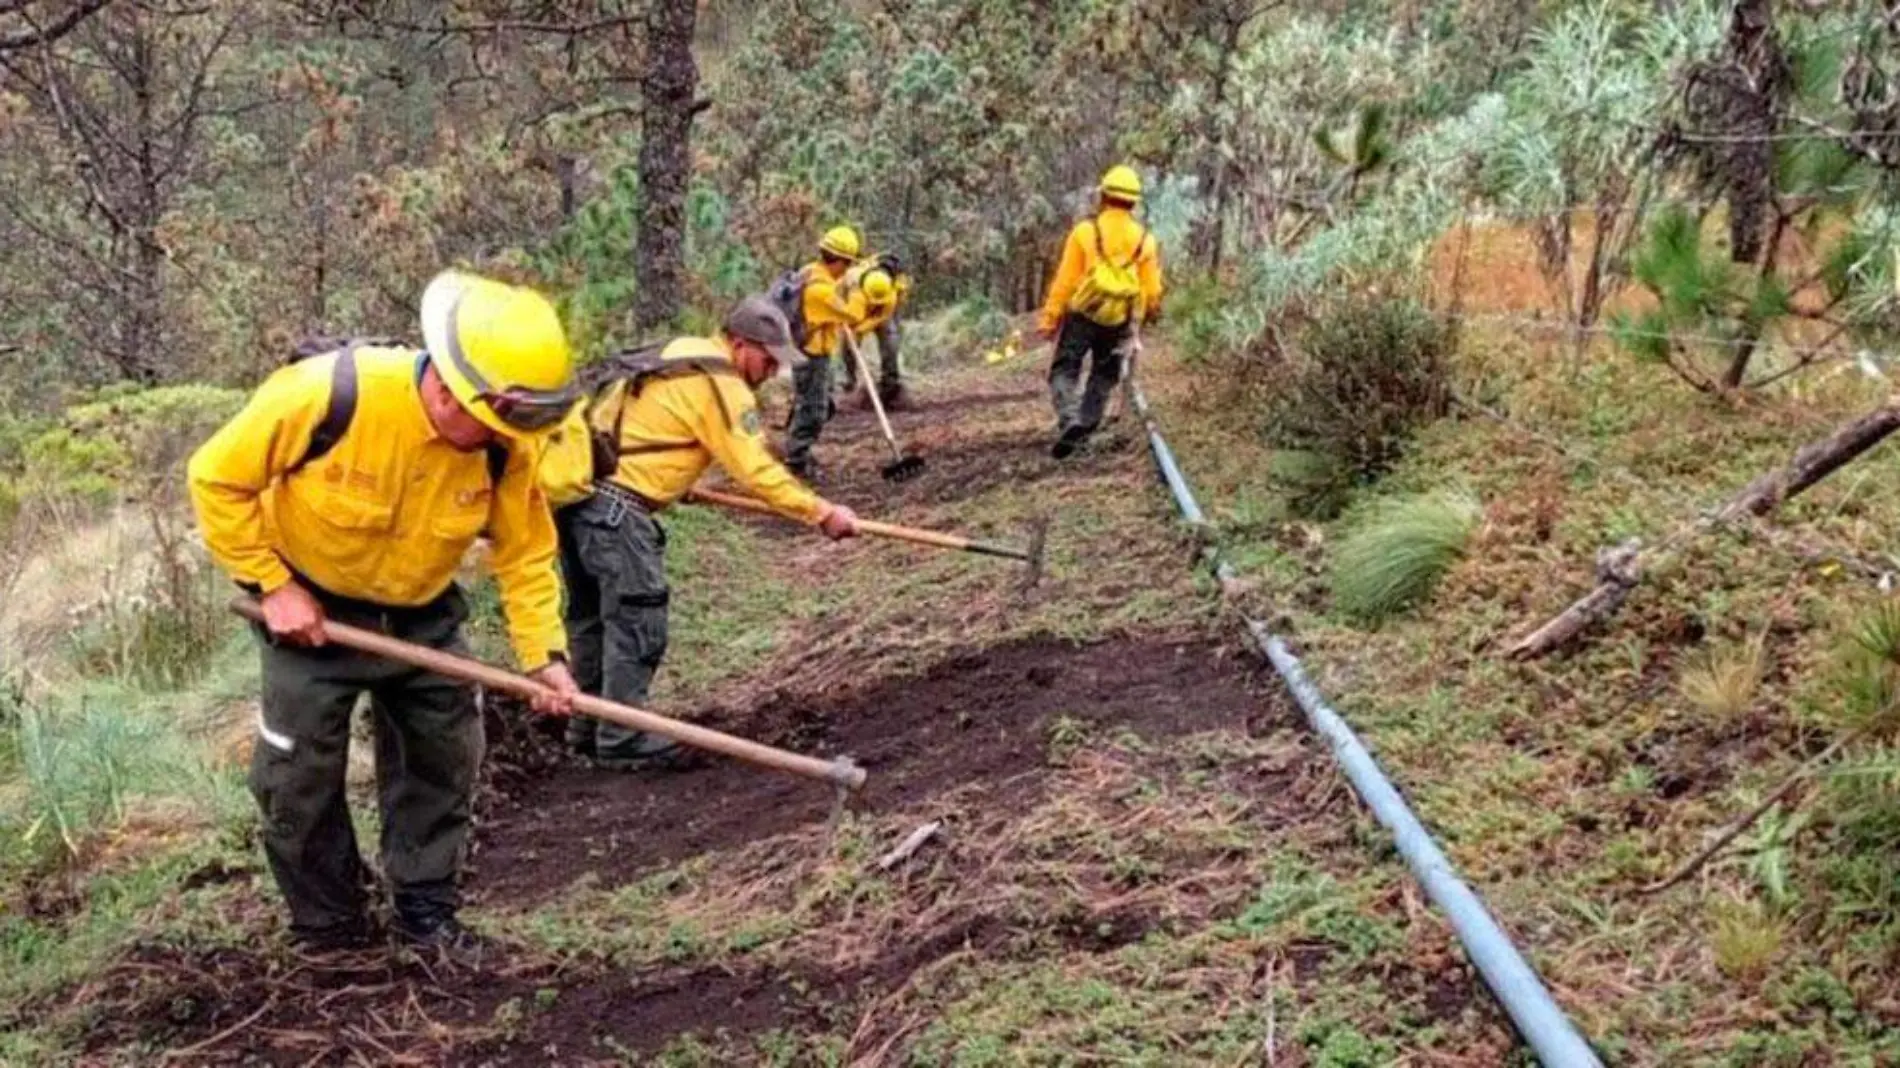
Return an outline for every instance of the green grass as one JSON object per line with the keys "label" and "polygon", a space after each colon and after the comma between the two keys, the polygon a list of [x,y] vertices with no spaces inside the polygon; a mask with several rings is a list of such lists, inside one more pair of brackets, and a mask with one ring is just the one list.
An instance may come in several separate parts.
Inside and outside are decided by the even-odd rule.
{"label": "green grass", "polygon": [[[1900,946],[1900,894],[1893,890],[1891,857],[1900,846],[1900,738],[1895,738],[1894,601],[1842,569],[1808,561],[1747,533],[1690,536],[1631,596],[1619,615],[1562,655],[1520,665],[1501,656],[1511,641],[1589,589],[1596,551],[1632,534],[1654,544],[1880,396],[1850,376],[1804,382],[1799,395],[1771,393],[1744,407],[1717,406],[1615,353],[1598,351],[1576,372],[1520,338],[1499,338],[1511,366],[1495,368],[1491,404],[1566,446],[1567,452],[1484,418],[1446,419],[1423,430],[1406,457],[1371,490],[1390,500],[1462,485],[1485,502],[1484,525],[1418,608],[1387,615],[1370,631],[1333,595],[1365,569],[1343,558],[1363,521],[1353,508],[1333,524],[1238,524],[1221,539],[1254,591],[1252,608],[1296,636],[1309,673],[1361,733],[1467,877],[1529,948],[1582,1028],[1624,1064],[1884,1063],[1900,1039],[1870,1022],[1868,1005],[1900,997],[1888,965]],[[1273,487],[1255,427],[1161,378],[1149,380],[1171,442],[1212,515],[1240,499],[1248,516],[1273,514],[1260,498]],[[1804,494],[1769,522],[1814,545],[1876,555],[1888,552],[1900,485],[1876,475],[1892,462],[1890,445]],[[1771,817],[1687,884],[1647,898],[1632,891],[1672,870],[1822,746],[1861,726],[1870,733],[1787,814]],[[1798,1003],[1784,995],[1792,976],[1832,975],[1852,1007]]]}
{"label": "green grass", "polygon": [[1451,491],[1377,501],[1334,551],[1332,588],[1335,604],[1347,617],[1373,626],[1424,601],[1447,570],[1460,558],[1482,512],[1476,500],[1467,494]]}

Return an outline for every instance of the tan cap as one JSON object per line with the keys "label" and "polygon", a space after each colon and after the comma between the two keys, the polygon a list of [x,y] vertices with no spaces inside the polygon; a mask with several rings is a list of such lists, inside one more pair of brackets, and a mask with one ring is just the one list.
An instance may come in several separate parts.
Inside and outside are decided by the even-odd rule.
{"label": "tan cap", "polygon": [[761,344],[783,369],[793,370],[803,366],[807,359],[794,342],[789,324],[783,312],[769,299],[763,296],[753,295],[742,299],[726,317],[723,328],[728,335]]}

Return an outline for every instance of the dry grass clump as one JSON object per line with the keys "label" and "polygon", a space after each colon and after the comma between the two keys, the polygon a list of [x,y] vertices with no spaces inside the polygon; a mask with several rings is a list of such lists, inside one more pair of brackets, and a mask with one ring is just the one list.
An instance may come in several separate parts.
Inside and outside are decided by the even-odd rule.
{"label": "dry grass clump", "polygon": [[1732,647],[1709,649],[1684,669],[1677,682],[1677,690],[1689,704],[1712,720],[1719,722],[1732,721],[1747,713],[1755,701],[1766,666],[1765,642],[1757,638]]}

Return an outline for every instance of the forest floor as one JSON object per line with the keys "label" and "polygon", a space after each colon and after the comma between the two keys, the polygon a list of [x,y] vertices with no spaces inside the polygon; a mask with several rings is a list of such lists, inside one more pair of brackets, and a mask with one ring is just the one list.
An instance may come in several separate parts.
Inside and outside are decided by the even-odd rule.
{"label": "forest floor", "polygon": [[[654,780],[595,772],[569,762],[513,708],[490,708],[492,758],[469,872],[470,918],[494,943],[482,969],[449,971],[397,954],[323,963],[291,953],[247,822],[219,836],[145,833],[144,848],[111,848],[35,885],[0,917],[0,1062],[544,1064],[1049,1064],[1492,1065],[1531,1061],[1445,927],[1222,605],[1128,420],[1069,462],[1052,461],[1039,359],[923,375],[898,432],[930,465],[918,481],[892,486],[876,476],[886,457],[868,413],[845,410],[827,434],[827,492],[871,515],[1017,543],[1048,519],[1049,573],[1026,593],[1010,562],[869,540],[840,545],[767,521],[681,507],[669,516],[675,633],[656,707],[803,752],[850,755],[869,769],[869,788],[838,815],[825,787],[730,764]],[[1748,533],[1689,536],[1614,621],[1562,654],[1524,665],[1501,656],[1509,641],[1589,588],[1594,551],[1634,534],[1659,540],[1886,392],[1886,384],[1839,360],[1739,402],[1708,400],[1602,342],[1580,359],[1525,317],[1547,297],[1524,289],[1531,256],[1502,238],[1472,255],[1470,313],[1462,341],[1456,385],[1507,420],[1465,412],[1428,428],[1400,466],[1330,523],[1296,518],[1277,491],[1245,370],[1182,366],[1157,354],[1143,376],[1251,613],[1283,632],[1610,1064],[1826,1066],[1900,1061],[1899,883],[1900,805],[1868,775],[1821,775],[1717,860],[1666,893],[1642,892],[1839,734],[1837,655],[1856,622],[1887,596],[1842,560],[1884,557],[1900,502],[1886,447],[1789,504],[1771,522],[1817,548],[1804,554]],[[1484,522],[1427,607],[1367,630],[1333,610],[1329,553],[1372,499],[1449,485],[1483,501]],[[889,871],[878,859],[929,820],[944,832]],[[1752,664],[1715,700],[1694,679],[1739,657]]]}
{"label": "forest floor", "polygon": [[[1011,562],[868,541],[841,546],[769,523],[680,508],[672,524],[678,632],[659,706],[758,739],[818,754],[848,754],[869,769],[869,788],[836,818],[827,788],[734,764],[652,779],[577,767],[511,709],[490,708],[492,763],[468,880],[472,921],[493,938],[492,959],[472,971],[381,953],[341,960],[304,959],[285,946],[259,857],[237,844],[178,877],[126,947],[15,1013],[47,1054],[93,1062],[506,1064],[955,1063],[1500,1064],[1516,1044],[1504,1020],[1279,689],[1223,622],[1129,421],[1065,464],[1047,457],[1050,419],[1038,368],[1025,361],[920,381],[918,410],[897,416],[898,431],[930,464],[922,479],[894,486],[877,478],[881,445],[868,414],[847,410],[828,432],[828,492],[870,514],[1022,542],[1032,520],[1049,519],[1049,573],[1028,592]],[[943,821],[942,836],[887,872],[877,859],[925,821]],[[74,897],[45,905],[49,941],[90,906]]]}

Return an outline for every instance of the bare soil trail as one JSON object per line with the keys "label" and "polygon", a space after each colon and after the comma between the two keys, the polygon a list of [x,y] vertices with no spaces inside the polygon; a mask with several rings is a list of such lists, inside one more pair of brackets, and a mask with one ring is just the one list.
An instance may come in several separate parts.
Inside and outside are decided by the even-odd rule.
{"label": "bare soil trail", "polygon": [[[1258,1063],[1271,1042],[1279,1064],[1361,1063],[1339,1052],[1362,1040],[1370,1060],[1419,1048],[1431,1064],[1497,1064],[1512,1046],[1508,1030],[1437,923],[1377,844],[1325,756],[1187,571],[1193,547],[1174,530],[1126,426],[1066,466],[1047,457],[1048,415],[1034,368],[922,381],[917,408],[895,414],[900,436],[930,461],[924,477],[896,487],[877,479],[879,441],[869,415],[845,409],[827,433],[825,491],[872,515],[1005,537],[1034,515],[1055,516],[1049,580],[1024,596],[1008,563],[865,544],[837,550],[753,519],[733,519],[804,601],[790,634],[691,708],[667,708],[749,737],[821,755],[847,754],[869,769],[869,786],[839,818],[826,787],[729,763],[657,778],[608,774],[574,764],[506,707],[491,708],[491,768],[467,881],[473,920],[493,936],[492,958],[473,970],[381,952],[343,961],[301,959],[282,946],[259,871],[219,900],[235,935],[223,944],[147,944],[52,1007],[82,1021],[86,1062],[215,1064],[1022,1063],[1064,1056],[1146,1063]],[[943,820],[943,836],[888,872],[876,858],[924,821]]]}

